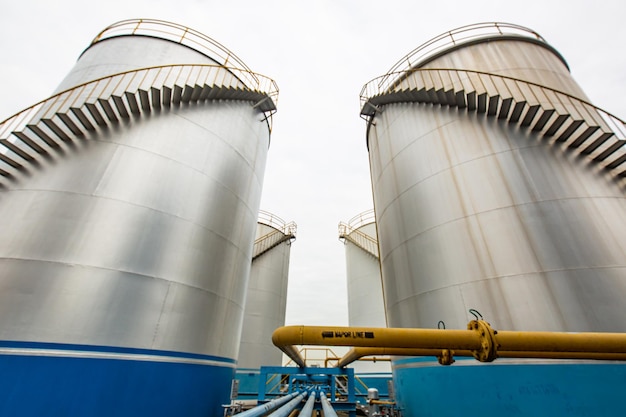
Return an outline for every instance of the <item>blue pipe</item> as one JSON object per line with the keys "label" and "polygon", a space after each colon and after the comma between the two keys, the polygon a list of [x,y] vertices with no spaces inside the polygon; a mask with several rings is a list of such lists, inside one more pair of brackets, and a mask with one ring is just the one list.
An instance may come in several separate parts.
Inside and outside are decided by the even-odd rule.
{"label": "blue pipe", "polygon": [[287,403],[277,410],[272,413],[269,417],[286,417],[301,403],[302,399],[308,395],[308,391],[305,391]]}
{"label": "blue pipe", "polygon": [[300,395],[300,391],[272,400],[267,403],[263,404],[241,413],[235,415],[238,417],[258,417],[262,416],[268,412],[274,410],[282,405],[286,403],[290,400]]}
{"label": "blue pipe", "polygon": [[337,415],[330,402],[326,397],[325,393],[321,391],[320,395],[324,417],[337,417]]}
{"label": "blue pipe", "polygon": [[305,405],[302,409],[299,415],[299,417],[311,417],[315,401],[316,395],[316,391],[311,391],[311,394],[307,401]]}

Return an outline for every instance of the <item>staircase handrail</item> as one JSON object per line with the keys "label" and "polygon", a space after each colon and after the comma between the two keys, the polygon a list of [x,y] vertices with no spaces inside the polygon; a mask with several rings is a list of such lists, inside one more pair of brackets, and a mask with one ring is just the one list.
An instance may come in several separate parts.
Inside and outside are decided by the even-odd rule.
{"label": "staircase handrail", "polygon": [[171,41],[187,46],[215,60],[220,64],[224,66],[231,66],[231,62],[234,62],[236,67],[242,68],[251,77],[246,77],[246,83],[248,88],[257,89],[259,81],[255,74],[243,61],[227,48],[215,40],[195,30],[185,26],[170,22],[154,19],[130,19],[117,22],[109,26],[100,32],[92,41],[90,46],[106,39],[121,36],[149,36]]}
{"label": "staircase handrail", "polygon": [[290,235],[295,237],[297,229],[296,223],[292,221],[288,222],[277,216],[269,212],[263,210],[259,210],[258,219],[258,223],[264,224],[280,231],[286,235]]}
{"label": "staircase handrail", "polygon": [[[189,76],[195,69],[210,68],[223,69],[237,75],[248,70],[235,67],[227,67],[215,64],[178,64],[176,65],[166,65],[147,67],[126,71],[98,78],[75,86],[57,93],[45,99],[40,101],[0,122],[0,137],[4,137],[3,133],[8,130],[13,131],[24,127],[23,123],[32,123],[30,116],[34,115],[44,104],[52,102],[65,94],[109,80],[131,74],[139,74],[146,72],[141,78],[145,79],[162,80],[163,85],[170,84],[174,84],[184,79],[187,82],[194,82],[199,80],[189,80]],[[278,88],[276,82],[270,78],[259,74],[254,74],[262,83],[256,91],[266,94],[276,104],[278,93]],[[73,107],[81,101],[85,102],[85,97],[78,95],[74,98],[74,103],[62,103]],[[134,77],[127,81],[127,87],[137,83]],[[125,91],[129,91],[123,86],[117,85],[114,90]],[[179,68],[177,76],[171,73]],[[147,72],[156,72],[152,74],[148,74]],[[210,80],[202,80],[205,83]],[[9,123],[13,124],[6,127]],[[216,77],[220,74],[217,72]]]}
{"label": "staircase handrail", "polygon": [[[425,42],[414,49],[404,56],[395,64],[391,68],[384,76],[380,77],[381,88],[386,89],[395,82],[395,78],[389,78],[395,74],[400,73],[417,66],[448,48],[480,39],[496,36],[514,36],[530,38],[548,45],[545,39],[536,32],[529,28],[519,25],[502,22],[484,22],[463,26],[443,33]],[[556,50],[554,51],[567,67],[567,64],[563,57]]]}
{"label": "staircase handrail", "polygon": [[[557,95],[563,96],[592,108],[600,114],[604,120],[620,138],[626,138],[626,123],[620,118],[597,106],[590,102],[568,93],[533,82],[513,77],[481,71],[464,69],[440,68],[416,68],[408,70],[396,72],[395,75],[408,75],[415,72],[436,72],[445,71],[460,74],[472,74],[481,75],[523,83],[530,86],[534,86],[543,90],[552,92]],[[360,93],[361,109],[361,114],[366,115],[370,110],[366,110],[367,102],[375,96],[387,94],[395,92],[394,90],[385,89],[380,87],[380,80],[390,74],[387,74],[374,78],[364,85]],[[394,86],[399,87],[402,83]]]}
{"label": "staircase handrail", "polygon": [[347,223],[339,222],[339,238],[344,240],[348,240],[366,252],[377,258],[379,257],[378,242],[375,238],[357,229],[352,229]]}
{"label": "staircase handrail", "polygon": [[348,219],[347,225],[352,229],[357,229],[362,226],[368,224],[375,222],[375,213],[374,209],[370,209],[356,215],[349,220]]}

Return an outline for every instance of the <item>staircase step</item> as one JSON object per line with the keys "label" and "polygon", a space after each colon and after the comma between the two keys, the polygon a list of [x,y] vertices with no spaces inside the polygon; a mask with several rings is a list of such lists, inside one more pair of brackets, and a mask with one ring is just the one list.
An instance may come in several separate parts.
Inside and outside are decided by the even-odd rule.
{"label": "staircase step", "polygon": [[592,159],[595,161],[603,161],[609,157],[609,156],[623,147],[626,142],[626,141],[622,140],[617,140],[611,145],[597,156]]}
{"label": "staircase step", "polygon": [[71,142],[71,137],[57,124],[52,120],[54,119],[41,119],[41,122],[47,127],[63,141],[67,142]]}
{"label": "staircase step", "polygon": [[138,93],[140,101],[141,109],[142,110],[147,113],[150,113],[151,109],[150,99],[148,91],[143,89],[138,89]]}
{"label": "staircase step", "polygon": [[162,98],[162,102],[163,106],[168,107],[171,105],[172,95],[172,90],[171,88],[167,86],[163,86],[162,90],[163,92]]}
{"label": "staircase step", "polygon": [[7,164],[8,165],[18,170],[22,170],[23,169],[23,165],[5,153],[1,152],[0,153],[0,160]]}
{"label": "staircase step", "polygon": [[124,95],[128,104],[128,106],[132,114],[136,115],[140,115],[139,105],[136,97],[135,94],[127,91],[124,94]]}
{"label": "staircase step", "polygon": [[61,146],[60,145],[53,137],[49,135],[38,125],[27,125],[27,128],[43,141],[49,146],[53,148],[57,148]]}
{"label": "staircase step", "polygon": [[447,96],[443,88],[436,90],[437,100],[438,104],[443,105],[441,106],[449,104],[448,103],[448,101]]}
{"label": "staircase step", "polygon": [[113,109],[113,108],[108,100],[102,99],[98,99],[98,103],[102,108],[110,122],[118,122],[119,120]]}
{"label": "staircase step", "polygon": [[477,107],[477,112],[480,113],[485,113],[487,109],[487,93],[485,92],[486,93],[481,93],[477,95],[478,100]]}
{"label": "staircase step", "polygon": [[152,87],[150,89],[151,95],[151,99],[152,107],[156,109],[160,109],[161,107],[161,92],[158,88]]}
{"label": "staircase step", "polygon": [[527,102],[525,101],[520,101],[515,103],[513,110],[509,119],[509,123],[516,123],[520,120],[521,116],[526,108],[527,106]]}
{"label": "staircase step", "polygon": [[507,98],[502,101],[498,115],[498,119],[507,119],[511,110],[513,102],[513,98]]}
{"label": "staircase step", "polygon": [[586,126],[583,130],[575,136],[574,140],[571,141],[568,145],[569,148],[577,148],[583,143],[597,131],[599,130],[599,126]]}
{"label": "staircase step", "polygon": [[82,108],[75,108],[74,107],[70,108],[71,112],[86,130],[92,131],[96,129],[87,116],[83,111]]}
{"label": "staircase step", "polygon": [[[623,149],[622,150],[621,154],[617,157],[611,162],[607,164],[606,168],[611,169],[612,169],[616,168],[622,164],[626,161],[626,154]],[[622,142],[622,148],[624,144]]]}
{"label": "staircase step", "polygon": [[500,96],[496,94],[497,95],[491,96],[489,97],[487,111],[487,115],[489,116],[493,116],[497,114],[499,103],[500,105]]}
{"label": "staircase step", "polygon": [[0,139],[0,144],[7,148],[12,152],[28,162],[33,161],[35,158],[15,143],[12,142],[8,139]]}
{"label": "staircase step", "polygon": [[172,100],[172,104],[176,105],[180,105],[183,91],[182,87],[178,85],[174,85],[173,89]]}
{"label": "staircase step", "polygon": [[610,139],[616,136],[613,132],[602,132],[599,136],[580,152],[582,154],[589,155]]}
{"label": "staircase step", "polygon": [[548,122],[555,112],[555,110],[553,109],[546,109],[544,110],[539,112],[540,114],[535,124],[531,129],[531,131],[538,132],[542,131]]}
{"label": "staircase step", "polygon": [[467,106],[468,110],[472,111],[476,110],[477,106],[477,96],[476,91],[470,91],[466,93]]}
{"label": "staircase step", "polygon": [[181,101],[184,103],[188,103],[190,100],[193,93],[194,89],[193,87],[189,85],[185,85],[183,91],[181,98]]}
{"label": "staircase step", "polygon": [[[0,169],[0,176],[11,179],[14,178],[14,174],[1,168]],[[1,189],[3,189],[7,188],[3,185],[5,184],[0,184]]]}
{"label": "staircase step", "polygon": [[121,96],[113,95],[112,94],[111,98],[120,117],[126,119],[128,119],[130,116],[127,109],[123,99]]}
{"label": "staircase step", "polygon": [[73,134],[77,136],[81,137],[85,134],[83,132],[74,121],[70,118],[69,114],[65,113],[58,113],[57,116],[63,123],[71,132]]}
{"label": "staircase step", "polygon": [[190,101],[195,102],[197,102],[203,90],[203,87],[201,86],[196,84],[194,87],[192,95],[190,99]]}
{"label": "staircase step", "polygon": [[559,136],[557,137],[556,142],[564,142],[568,140],[580,127],[584,125],[584,120],[580,119],[576,120],[571,120],[571,121]]}
{"label": "staircase step", "polygon": [[40,154],[48,154],[48,152],[42,147],[32,138],[27,135],[26,132],[22,132],[14,131],[13,134],[14,135],[20,140],[36,152]]}
{"label": "staircase step", "polygon": [[456,106],[459,108],[463,108],[467,107],[467,105],[465,93],[463,90],[455,92],[455,96]]}
{"label": "staircase step", "polygon": [[556,133],[564,124],[569,118],[569,114],[557,114],[557,116],[555,119],[549,126],[545,132],[544,135],[550,137],[555,135]]}
{"label": "staircase step", "polygon": [[540,105],[536,104],[538,105],[532,105],[527,109],[526,113],[522,119],[520,125],[525,127],[530,125],[540,109]]}
{"label": "staircase step", "polygon": [[107,125],[105,120],[101,113],[98,109],[95,103],[86,103],[86,107],[89,113],[90,113],[92,117],[95,121],[97,125],[105,127]]}

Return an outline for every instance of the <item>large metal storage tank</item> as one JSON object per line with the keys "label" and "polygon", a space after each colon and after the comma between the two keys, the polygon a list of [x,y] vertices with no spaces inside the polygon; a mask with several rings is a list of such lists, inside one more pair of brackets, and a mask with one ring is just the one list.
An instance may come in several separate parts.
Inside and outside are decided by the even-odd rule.
{"label": "large metal storage tank", "polygon": [[273,345],[271,337],[275,329],[285,325],[285,321],[291,244],[295,239],[297,225],[293,222],[286,222],[274,214],[260,210],[256,231],[249,282],[247,291],[241,339],[237,367],[238,390],[240,397],[250,394],[256,398],[258,387],[258,374],[261,366],[282,366],[282,352]]}
{"label": "large metal storage tank", "polygon": [[[519,330],[625,332],[626,328],[626,200],[624,195],[625,123],[589,103],[560,54],[535,32],[513,24],[478,24],[449,31],[412,51],[386,74],[365,85],[362,94],[362,114],[368,117],[368,145],[388,322],[390,327],[436,327],[440,320],[449,328],[465,328],[471,317],[467,311],[475,309],[498,330]],[[620,396],[626,380],[626,364],[595,362],[501,360],[485,365],[470,359],[444,368],[433,358],[397,359],[393,365],[396,395],[404,416],[511,415],[616,415],[622,407]]]}
{"label": "large metal storage tank", "polygon": [[0,143],[9,149],[1,152],[0,249],[0,415],[129,416],[221,416],[221,404],[227,403],[236,361],[270,131],[271,114],[275,111],[276,87],[272,80],[253,73],[235,55],[213,40],[189,28],[162,21],[134,20],[115,23],[97,36],[61,84],[56,95],[5,121],[0,127]]}

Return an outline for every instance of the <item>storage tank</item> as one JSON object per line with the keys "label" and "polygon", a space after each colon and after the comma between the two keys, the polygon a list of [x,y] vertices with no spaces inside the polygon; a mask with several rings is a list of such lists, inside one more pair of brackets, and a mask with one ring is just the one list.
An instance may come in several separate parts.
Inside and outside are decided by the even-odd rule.
{"label": "storage tank", "polygon": [[290,255],[291,245],[296,237],[296,223],[286,222],[279,217],[266,211],[260,211],[256,231],[249,282],[247,290],[241,339],[237,367],[238,390],[240,398],[249,394],[257,399],[259,370],[261,366],[282,366],[282,352],[273,345],[271,337],[275,329],[285,325]]}
{"label": "storage tank", "polygon": [[[488,23],[458,28],[426,42],[406,56],[386,74],[363,86],[361,114],[367,118],[367,137],[388,323],[390,327],[436,328],[440,321],[448,328],[466,328],[470,308],[478,311],[495,329],[580,332],[626,332],[626,226],[624,188],[624,122],[592,105],[574,80],[563,57],[538,34],[529,29],[510,24]],[[392,364],[397,399],[404,416],[511,415],[615,415],[622,406],[620,397],[626,378],[626,365],[619,363],[510,360],[499,359],[492,364],[458,360],[453,366],[441,367],[435,358],[399,358]]]}
{"label": "storage tank", "polygon": [[[379,257],[378,243],[375,219],[373,210],[368,210],[355,216],[346,223],[339,222],[339,238],[344,244],[345,250],[348,304],[348,320],[349,326],[360,327],[387,327],[383,296]],[[365,373],[390,372],[389,363],[385,361],[376,363],[366,360],[361,360],[352,365],[357,375]]]}
{"label": "storage tank", "polygon": [[0,200],[0,415],[129,416],[193,416],[222,415],[221,404],[227,403],[237,357],[250,264],[277,89],[273,81],[252,72],[242,61],[220,44],[195,30],[171,23],[144,19],[119,22],[103,30],[83,53],[54,96],[3,122],[0,128],[2,190]]}
{"label": "storage tank", "polygon": [[[379,256],[378,242],[374,210],[368,210],[356,215],[347,222],[339,222],[339,238],[344,244],[346,260],[346,275],[348,302],[348,320],[349,326],[358,327],[387,327],[383,294]],[[391,369],[388,355],[376,357],[364,357],[350,365],[359,381],[356,391],[357,396],[363,403],[367,402],[366,396],[370,390],[374,390],[387,400],[390,392]]]}

